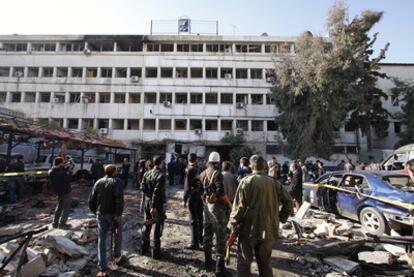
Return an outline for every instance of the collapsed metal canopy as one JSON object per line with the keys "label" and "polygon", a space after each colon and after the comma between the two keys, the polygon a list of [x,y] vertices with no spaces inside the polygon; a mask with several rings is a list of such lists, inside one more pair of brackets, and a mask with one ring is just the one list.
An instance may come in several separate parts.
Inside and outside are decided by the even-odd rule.
{"label": "collapsed metal canopy", "polygon": [[11,132],[30,135],[36,137],[43,137],[49,139],[63,140],[99,146],[122,149],[129,149],[126,144],[118,140],[100,137],[93,135],[89,135],[74,131],[62,128],[51,128],[44,125],[40,125],[26,119],[0,115],[0,131]]}

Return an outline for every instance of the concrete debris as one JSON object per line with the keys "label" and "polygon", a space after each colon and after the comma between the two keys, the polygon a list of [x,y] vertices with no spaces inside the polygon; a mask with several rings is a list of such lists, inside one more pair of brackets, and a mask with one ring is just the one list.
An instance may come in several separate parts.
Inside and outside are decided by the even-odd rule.
{"label": "concrete debris", "polygon": [[303,219],[311,207],[311,204],[309,202],[305,201],[303,203],[297,212],[294,217],[297,219]]}
{"label": "concrete debris", "polygon": [[358,260],[361,261],[368,263],[375,264],[380,264],[391,265],[394,261],[392,254],[386,251],[364,251],[358,253]]}
{"label": "concrete debris", "polygon": [[414,271],[414,254],[412,253],[405,253],[402,257],[411,267]]}
{"label": "concrete debris", "polygon": [[52,229],[46,233],[46,236],[59,236],[63,237],[70,238],[73,236],[74,231],[70,230],[58,229]]}
{"label": "concrete debris", "polygon": [[69,239],[65,237],[61,236],[52,236],[48,235],[43,242],[43,243],[45,247],[49,247],[53,249],[55,249],[59,252],[67,255],[71,257],[79,257],[85,255],[89,254],[88,253],[87,249],[83,247],[76,244],[76,243]]}
{"label": "concrete debris", "polygon": [[316,229],[314,231],[315,235],[319,236],[320,237],[333,236],[335,228],[336,228],[334,224],[323,221],[322,223],[317,225]]}
{"label": "concrete debris", "polygon": [[15,235],[19,233],[23,230],[23,226],[21,225],[12,225],[14,226],[9,226],[0,228],[0,237],[7,236]]}
{"label": "concrete debris", "polygon": [[332,257],[328,257],[323,259],[323,262],[329,265],[336,271],[337,271],[341,273],[345,273],[349,274],[355,271],[359,266],[359,264],[353,261],[349,260],[344,257],[340,256],[334,256]]}
{"label": "concrete debris", "polygon": [[55,277],[59,275],[60,275],[61,271],[59,266],[58,264],[54,264],[48,267],[47,267],[46,271],[41,274],[42,277]]}
{"label": "concrete debris", "polygon": [[352,234],[352,230],[354,225],[353,223],[347,220],[343,220],[342,219],[338,220],[335,220],[335,223],[339,225],[335,228],[334,234],[341,236],[348,236]]}
{"label": "concrete debris", "polygon": [[76,276],[76,272],[72,271],[70,272],[66,272],[59,275],[57,276],[60,277],[74,277]]}
{"label": "concrete debris", "polygon": [[397,256],[401,256],[405,254],[406,252],[405,247],[396,245],[388,244],[384,244],[383,247],[386,251],[390,252],[392,255]]}
{"label": "concrete debris", "polygon": [[66,266],[72,270],[70,271],[74,271],[77,272],[81,270],[87,265],[88,261],[87,259],[83,258],[75,260],[71,261],[68,261],[66,264]]}
{"label": "concrete debris", "polygon": [[46,270],[46,265],[44,259],[41,255],[37,256],[31,260],[29,260],[26,264],[22,265],[20,273],[20,276],[29,277],[34,277],[38,276]]}

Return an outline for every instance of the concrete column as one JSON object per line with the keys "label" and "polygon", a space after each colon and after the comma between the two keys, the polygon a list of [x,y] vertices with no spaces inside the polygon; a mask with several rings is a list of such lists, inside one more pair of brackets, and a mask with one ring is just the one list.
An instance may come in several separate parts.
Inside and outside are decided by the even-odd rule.
{"label": "concrete column", "polygon": [[68,118],[64,118],[63,121],[63,128],[68,128]]}
{"label": "concrete column", "polygon": [[113,119],[109,119],[108,122],[108,129],[112,129],[113,123]]}
{"label": "concrete column", "polygon": [[99,119],[95,118],[93,120],[93,127],[94,129],[98,129],[98,120]]}
{"label": "concrete column", "polygon": [[101,67],[98,67],[97,70],[97,76],[98,78],[102,77],[101,74]]}
{"label": "concrete column", "polygon": [[247,78],[250,79],[251,79],[251,70],[249,67],[247,70]]}
{"label": "concrete column", "polygon": [[28,76],[28,67],[24,67],[24,72],[23,76],[26,77]]}
{"label": "concrete column", "polygon": [[78,125],[77,129],[78,131],[82,129],[82,120],[80,117],[78,120]]}
{"label": "concrete column", "polygon": [[4,103],[10,103],[12,98],[12,94],[9,90],[7,93],[6,91],[6,102]]}
{"label": "concrete column", "polygon": [[70,93],[68,92],[63,93],[65,94],[65,102],[63,103],[69,103],[70,101]]}
{"label": "concrete column", "polygon": [[112,92],[110,94],[110,103],[114,103],[115,101],[115,94],[116,93]]}
{"label": "concrete column", "polygon": [[37,92],[35,94],[35,103],[40,103],[40,94],[41,93]]}
{"label": "concrete column", "polygon": [[128,128],[128,119],[124,119],[124,128],[122,129],[127,130]]}
{"label": "concrete column", "polygon": [[112,67],[112,78],[115,78],[116,76],[116,68],[114,67]]}
{"label": "concrete column", "polygon": [[99,105],[99,93],[97,92],[95,92],[95,103],[97,104],[96,107]]}
{"label": "concrete column", "polygon": [[130,78],[131,76],[131,68],[129,67],[127,67],[127,78]]}
{"label": "concrete column", "polygon": [[83,67],[82,70],[82,78],[86,78],[86,67]]}
{"label": "concrete column", "polygon": [[57,75],[57,67],[53,67],[53,73],[52,77],[54,77],[54,79]]}
{"label": "concrete column", "polygon": [[114,43],[113,52],[117,52],[117,43],[115,40]]}

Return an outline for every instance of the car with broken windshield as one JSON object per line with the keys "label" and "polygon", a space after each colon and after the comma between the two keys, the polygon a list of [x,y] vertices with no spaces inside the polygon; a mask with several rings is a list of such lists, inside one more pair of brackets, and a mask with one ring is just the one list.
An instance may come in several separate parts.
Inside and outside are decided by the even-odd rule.
{"label": "car with broken windshield", "polygon": [[400,172],[392,171],[360,171],[353,172],[335,171],[323,175],[313,183],[304,183],[304,200],[308,201],[314,206],[326,211],[335,213],[344,217],[360,222],[363,227],[370,233],[376,235],[381,235],[385,233],[389,233],[391,229],[404,234],[408,232],[412,234],[414,223],[414,184],[408,175]]}

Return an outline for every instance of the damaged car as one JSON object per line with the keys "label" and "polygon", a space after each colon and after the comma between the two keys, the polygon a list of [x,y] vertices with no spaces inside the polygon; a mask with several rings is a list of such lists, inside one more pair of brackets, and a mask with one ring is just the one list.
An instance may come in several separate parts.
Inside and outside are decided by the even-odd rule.
{"label": "damaged car", "polygon": [[309,202],[314,206],[326,211],[334,213],[359,222],[370,233],[376,235],[381,235],[384,233],[389,233],[391,229],[403,234],[408,232],[412,235],[414,220],[414,184],[408,175],[400,172],[386,171],[365,171],[353,172],[335,171],[323,175],[313,183],[304,183],[304,200]]}

